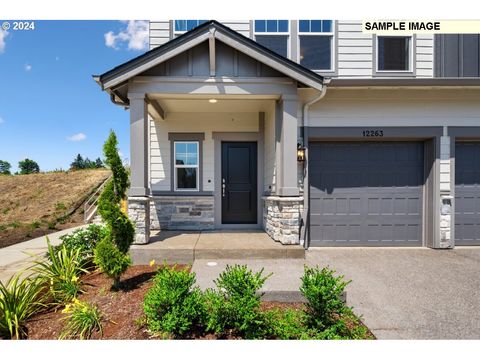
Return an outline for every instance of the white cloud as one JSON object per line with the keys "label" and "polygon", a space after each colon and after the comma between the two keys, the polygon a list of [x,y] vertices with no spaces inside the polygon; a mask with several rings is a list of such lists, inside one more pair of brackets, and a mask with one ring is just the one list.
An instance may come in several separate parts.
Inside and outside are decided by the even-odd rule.
{"label": "white cloud", "polygon": [[32,70],[32,66],[29,64],[25,64],[24,68],[26,72],[27,71],[28,72]]}
{"label": "white cloud", "polygon": [[6,46],[5,42],[5,38],[7,37],[9,33],[7,31],[0,28],[0,53],[3,53],[5,50],[5,46]]}
{"label": "white cloud", "polygon": [[67,137],[67,140],[75,142],[82,141],[86,139],[86,135],[85,134],[80,132],[80,133],[75,134]]}
{"label": "white cloud", "polygon": [[131,20],[126,23],[128,26],[116,34],[112,30],[104,34],[105,40],[105,45],[115,49],[119,49],[120,44],[125,44],[129,50],[146,50],[148,46],[149,34],[149,25],[148,21],[137,21]]}

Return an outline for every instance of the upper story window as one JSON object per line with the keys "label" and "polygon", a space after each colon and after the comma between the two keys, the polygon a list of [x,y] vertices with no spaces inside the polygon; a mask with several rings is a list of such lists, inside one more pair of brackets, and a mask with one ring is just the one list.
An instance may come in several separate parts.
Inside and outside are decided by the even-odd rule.
{"label": "upper story window", "polygon": [[412,36],[377,36],[377,71],[401,71],[408,72],[412,71]]}
{"label": "upper story window", "polygon": [[289,20],[255,20],[254,24],[255,40],[262,45],[279,54],[287,58],[289,54],[288,44],[289,40]]}
{"label": "upper story window", "polygon": [[176,33],[180,33],[184,32],[189,31],[202,24],[208,21],[209,20],[174,20],[174,32]]}
{"label": "upper story window", "polygon": [[333,20],[299,20],[298,28],[299,32],[299,60],[300,64],[312,70],[325,71],[333,71],[333,43],[334,35]]}

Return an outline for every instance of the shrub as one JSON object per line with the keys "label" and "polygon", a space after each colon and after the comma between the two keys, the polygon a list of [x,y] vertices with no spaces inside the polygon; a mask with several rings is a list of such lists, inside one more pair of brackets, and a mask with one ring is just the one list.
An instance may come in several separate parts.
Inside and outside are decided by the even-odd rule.
{"label": "shrub", "polygon": [[90,303],[80,301],[75,298],[71,304],[67,304],[62,313],[68,314],[64,319],[66,322],[64,329],[59,338],[60,339],[67,339],[78,338],[82,340],[91,338],[94,331],[99,331],[101,335],[103,331],[101,322],[102,316],[97,306],[89,304]]}
{"label": "shrub", "polygon": [[64,247],[69,250],[79,250],[80,254],[83,259],[89,259],[93,258],[93,252],[95,247],[97,243],[108,235],[106,227],[100,225],[92,224],[88,226],[89,227],[74,230],[72,233],[61,236],[62,244],[56,247],[56,249],[60,249]]}
{"label": "shrub", "polygon": [[144,300],[144,311],[148,328],[152,331],[166,333],[177,337],[191,332],[198,328],[201,328],[205,318],[205,310],[202,294],[198,287],[194,287],[196,279],[194,273],[189,273],[187,269],[179,271],[174,268],[165,267],[160,268],[153,281],[154,283],[152,287],[147,293]]}
{"label": "shrub", "polygon": [[120,276],[130,266],[131,262],[129,255],[121,252],[112,242],[107,236],[96,245],[94,252],[94,263],[109,277],[114,280],[113,281],[112,289],[119,289],[120,285]]}
{"label": "shrub", "polygon": [[307,331],[304,324],[303,310],[289,309],[284,310],[274,309],[266,311],[266,316],[271,328],[271,336],[277,339],[286,340],[294,339],[311,338],[306,332]]}
{"label": "shrub", "polygon": [[26,337],[26,321],[33,315],[44,307],[43,302],[44,283],[38,278],[25,278],[21,279],[22,274],[20,273],[10,278],[5,286],[0,280],[0,337],[20,339]]}
{"label": "shrub", "polygon": [[216,290],[207,291],[206,296],[207,306],[209,317],[207,326],[207,330],[224,335],[229,331],[233,332],[236,335],[251,339],[265,337],[270,330],[268,320],[263,312],[260,311],[260,306],[261,296],[258,292],[270,275],[268,276],[263,276],[263,268],[260,272],[254,273],[245,266],[236,265],[232,266],[227,265],[226,269],[219,276],[215,281]]}
{"label": "shrub", "polygon": [[334,276],[335,271],[328,268],[319,269],[318,267],[312,268],[306,266],[304,269],[304,274],[301,279],[301,284],[300,291],[307,300],[306,309],[306,319],[309,326],[322,331],[335,324],[338,319],[338,315],[342,315],[348,309],[342,299],[342,295],[347,285],[350,283],[343,280],[344,276]]}
{"label": "shrub", "polygon": [[56,251],[49,241],[47,236],[48,252],[48,259],[35,261],[34,271],[37,272],[48,288],[48,293],[53,304],[65,303],[78,295],[81,291],[81,286],[80,275],[88,272],[85,268],[85,262],[80,253],[80,249],[69,249],[62,247]]}
{"label": "shrub", "polygon": [[[132,223],[128,218],[121,210],[120,202],[125,198],[127,189],[130,185],[127,172],[120,159],[117,147],[118,142],[115,133],[111,131],[109,137],[105,143],[103,148],[106,159],[105,164],[112,170],[112,179],[108,181],[98,200],[98,211],[108,230],[107,241],[98,243],[102,245],[100,250],[95,253],[96,262],[105,273],[114,279],[114,287],[118,287],[120,276],[128,267],[131,261],[126,261],[129,248],[134,239],[134,227]],[[108,253],[115,255],[110,259],[101,257]],[[114,265],[114,261],[120,262]],[[103,268],[104,265],[109,268]],[[112,248],[116,247],[116,251]]]}

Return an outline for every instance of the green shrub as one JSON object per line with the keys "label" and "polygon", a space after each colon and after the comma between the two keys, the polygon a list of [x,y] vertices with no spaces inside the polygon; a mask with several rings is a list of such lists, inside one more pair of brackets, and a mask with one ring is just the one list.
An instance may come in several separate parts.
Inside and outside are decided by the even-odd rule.
{"label": "green shrub", "polygon": [[131,262],[129,255],[121,252],[112,242],[107,236],[97,244],[94,251],[94,263],[109,277],[114,280],[113,281],[112,289],[119,289],[120,285],[120,276],[130,266]]}
{"label": "green shrub", "polygon": [[[112,177],[105,186],[98,200],[98,211],[108,230],[107,240],[99,243],[97,247],[101,245],[102,249],[95,253],[96,262],[105,273],[114,279],[113,286],[117,288],[119,284],[120,275],[127,269],[130,263],[127,256],[130,245],[133,243],[135,230],[133,225],[126,215],[122,212],[120,204],[122,200],[126,197],[126,192],[130,184],[127,171],[123,165],[118,153],[118,142],[115,133],[111,131],[109,137],[105,143],[103,149],[106,158],[104,163],[112,170]],[[106,259],[103,255],[109,253],[115,255],[110,259]],[[118,264],[113,263],[118,260]],[[112,248],[116,247],[116,251]]]}
{"label": "green shrub", "polygon": [[336,323],[339,315],[342,315],[348,309],[342,299],[342,295],[346,287],[350,282],[343,281],[344,276],[334,276],[335,271],[328,268],[319,269],[318,267],[312,268],[305,266],[304,273],[301,279],[301,284],[300,291],[307,300],[306,309],[306,320],[308,325],[321,331],[325,330]]}
{"label": "green shrub", "polygon": [[260,272],[254,273],[245,266],[236,265],[232,266],[227,265],[226,269],[219,276],[215,281],[216,290],[207,291],[205,295],[209,317],[207,326],[207,330],[222,335],[232,332],[236,335],[250,339],[263,338],[270,332],[268,320],[263,312],[260,311],[261,296],[258,292],[269,276],[263,276],[263,268]]}
{"label": "green shrub", "polygon": [[277,339],[286,340],[294,339],[309,338],[304,323],[304,314],[302,310],[290,309],[283,310],[273,309],[274,310],[269,310],[265,313],[271,328],[271,336]]}
{"label": "green shrub", "polygon": [[58,304],[67,302],[77,296],[81,291],[81,285],[80,276],[88,272],[85,267],[85,262],[80,253],[80,249],[69,249],[62,247],[56,251],[47,237],[48,251],[48,258],[45,260],[39,260],[35,261],[34,270],[44,282],[48,288],[48,293],[53,304]]}
{"label": "green shrub", "polygon": [[59,338],[60,339],[73,339],[78,338],[82,340],[91,338],[94,331],[99,331],[101,335],[103,331],[101,322],[102,316],[97,306],[92,305],[86,302],[82,302],[75,298],[71,304],[67,304],[62,313],[68,314],[64,319],[66,323],[64,329]]}
{"label": "green shrub", "polygon": [[28,319],[44,307],[43,302],[44,283],[38,278],[25,278],[21,279],[22,274],[18,273],[9,279],[5,286],[0,280],[0,337],[5,338],[11,338],[20,339],[26,337],[26,330],[25,326]]}
{"label": "green shrub", "polygon": [[174,268],[165,267],[160,268],[153,281],[154,283],[147,293],[144,300],[144,312],[146,316],[146,322],[148,327],[151,331],[165,333],[176,337],[190,333],[202,327],[205,317],[205,310],[202,294],[198,287],[194,287],[195,281],[195,274],[185,270],[178,271]]}
{"label": "green shrub", "polygon": [[92,224],[88,226],[89,227],[74,230],[72,233],[60,236],[60,240],[62,240],[62,244],[56,247],[56,250],[64,247],[69,250],[79,250],[81,257],[85,259],[89,259],[93,258],[93,252],[95,247],[97,243],[108,235],[106,227],[100,225]]}

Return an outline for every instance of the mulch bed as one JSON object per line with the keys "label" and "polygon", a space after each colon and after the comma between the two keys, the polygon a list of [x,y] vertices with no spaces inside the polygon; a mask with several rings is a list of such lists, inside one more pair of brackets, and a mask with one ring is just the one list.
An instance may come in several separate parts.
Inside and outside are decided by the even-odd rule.
{"label": "mulch bed", "polygon": [[[102,273],[98,271],[82,276],[84,293],[79,296],[80,300],[97,305],[103,317],[103,334],[94,333],[91,339],[109,339],[130,340],[159,339],[148,332],[143,322],[144,317],[143,308],[143,302],[145,294],[152,285],[151,280],[159,266],[151,267],[147,265],[136,265],[130,267],[122,277],[121,289],[117,291],[111,291],[112,280]],[[63,329],[64,323],[63,319],[66,315],[60,311],[64,308],[60,308],[36,315],[29,321],[27,327],[28,339],[58,339]],[[273,302],[262,302],[261,309],[265,311],[275,309],[283,310],[290,309],[300,310],[304,308],[304,303],[285,303],[271,301]],[[193,338],[208,340],[219,339],[215,334],[193,334]],[[228,335],[222,339],[238,339],[232,335]],[[178,270],[187,268],[187,266],[175,265]]]}

